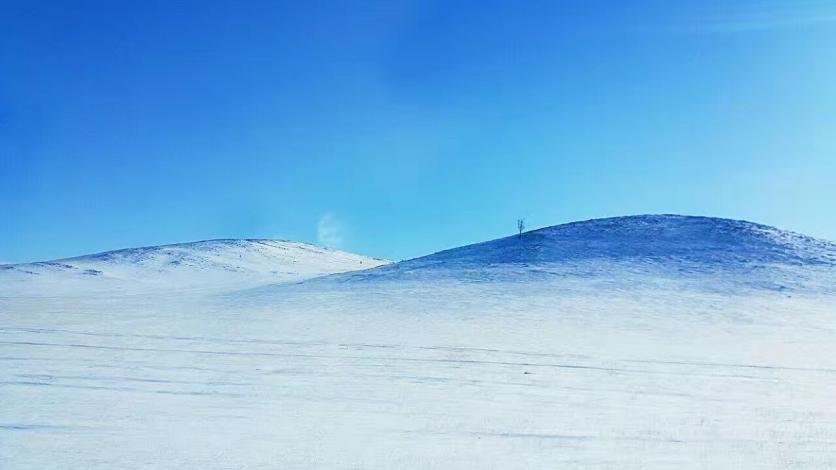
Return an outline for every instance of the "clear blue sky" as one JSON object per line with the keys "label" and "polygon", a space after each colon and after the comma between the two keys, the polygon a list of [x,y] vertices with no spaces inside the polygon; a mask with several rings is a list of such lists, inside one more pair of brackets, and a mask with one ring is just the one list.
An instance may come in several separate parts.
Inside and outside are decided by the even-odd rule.
{"label": "clear blue sky", "polygon": [[225,237],[265,237],[327,243],[366,254],[398,259],[510,234],[519,215],[535,227],[597,217],[641,213],[683,213],[748,219],[835,240],[836,232],[836,1],[600,1],[327,1],[271,2],[153,1],[119,2],[4,0],[0,14],[0,261],[48,259],[116,248]]}

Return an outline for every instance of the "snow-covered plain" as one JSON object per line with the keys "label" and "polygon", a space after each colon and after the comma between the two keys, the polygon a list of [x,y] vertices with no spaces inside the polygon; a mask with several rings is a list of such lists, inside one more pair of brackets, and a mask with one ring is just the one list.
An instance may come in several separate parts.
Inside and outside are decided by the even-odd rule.
{"label": "snow-covered plain", "polygon": [[84,468],[227,469],[321,468],[725,468],[836,468],[836,244],[745,222],[676,216],[644,216],[591,221],[554,227],[367,270],[305,280],[253,278],[252,282],[211,283],[211,288],[109,291],[75,282],[73,291],[49,296],[49,274],[40,274],[38,288],[0,276],[0,469]]}

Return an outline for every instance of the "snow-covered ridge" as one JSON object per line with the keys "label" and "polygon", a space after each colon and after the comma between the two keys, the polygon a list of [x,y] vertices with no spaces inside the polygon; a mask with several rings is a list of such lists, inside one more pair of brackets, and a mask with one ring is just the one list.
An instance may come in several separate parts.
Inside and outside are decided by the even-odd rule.
{"label": "snow-covered ridge", "polygon": [[256,239],[220,239],[168,245],[124,249],[50,261],[0,266],[0,296],[22,291],[29,294],[51,295],[77,289],[113,289],[126,292],[153,290],[172,290],[231,287],[236,288],[251,287],[259,284],[292,282],[323,275],[375,267],[388,263],[387,261],[297,242]]}
{"label": "snow-covered ridge", "polygon": [[325,282],[459,280],[482,282],[499,281],[560,283],[602,281],[625,288],[638,284],[695,285],[712,290],[746,288],[832,292],[836,289],[836,244],[752,222],[717,218],[674,215],[640,215],[582,221],[549,227],[486,242],[460,247],[397,263],[295,242],[274,240],[226,239],[126,249],[52,261],[0,266],[0,295],[53,295],[80,290],[93,290],[124,292],[196,289],[246,289],[275,284],[281,285],[329,275]]}
{"label": "snow-covered ridge", "polygon": [[739,286],[760,287],[780,290],[793,287],[812,287],[816,290],[833,290],[836,278],[836,244],[772,227],[745,221],[706,217],[671,215],[639,215],[581,221],[534,230],[526,233],[452,249],[363,272],[337,276],[333,279],[348,281],[365,280],[401,280],[433,278],[454,278],[477,281],[484,280],[525,281],[572,278],[611,278],[623,283],[629,283],[643,276],[682,280],[711,280],[716,284],[731,283]]}
{"label": "snow-covered ridge", "polygon": [[412,264],[447,262],[479,264],[561,262],[592,259],[628,260],[632,259],[685,260],[719,264],[762,262],[836,264],[836,244],[768,226],[745,221],[719,218],[673,215],[639,215],[589,220],[548,227],[524,233],[521,237],[513,236],[444,251],[406,262]]}

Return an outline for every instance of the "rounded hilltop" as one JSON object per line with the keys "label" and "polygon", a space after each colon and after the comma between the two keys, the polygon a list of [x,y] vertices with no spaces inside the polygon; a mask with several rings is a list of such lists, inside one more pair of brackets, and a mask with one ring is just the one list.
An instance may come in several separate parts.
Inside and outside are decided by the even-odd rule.
{"label": "rounded hilltop", "polygon": [[630,260],[635,259],[658,260],[683,260],[718,264],[759,262],[798,263],[836,263],[836,244],[768,226],[747,221],[708,217],[664,214],[666,215],[641,215],[594,219],[547,227],[504,238],[447,250],[409,261],[443,261],[484,264],[561,262],[590,259]]}
{"label": "rounded hilltop", "polygon": [[218,291],[250,287],[259,285],[295,282],[313,277],[379,266],[387,261],[298,242],[263,239],[216,239],[193,242],[122,249],[49,261],[0,266],[0,297],[5,291],[13,294],[42,295],[58,292],[82,293],[92,291],[126,293],[202,289]]}
{"label": "rounded hilltop", "polygon": [[541,281],[562,283],[580,281],[591,286],[599,281],[624,288],[641,284],[687,285],[714,290],[739,287],[778,290],[790,289],[832,291],[836,282],[836,244],[772,227],[747,221],[707,217],[663,214],[659,215],[640,215],[595,219],[552,226],[498,239],[451,249],[370,270],[334,276],[345,281],[375,281],[455,279],[471,282],[492,281],[526,282]]}

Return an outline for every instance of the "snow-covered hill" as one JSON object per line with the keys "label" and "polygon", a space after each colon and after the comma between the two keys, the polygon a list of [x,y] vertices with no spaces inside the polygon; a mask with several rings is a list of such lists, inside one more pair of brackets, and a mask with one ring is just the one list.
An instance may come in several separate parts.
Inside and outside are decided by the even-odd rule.
{"label": "snow-covered hill", "polygon": [[745,221],[704,217],[669,215],[642,215],[590,220],[549,227],[514,236],[453,249],[371,270],[332,277],[329,281],[398,281],[448,279],[476,281],[560,282],[584,280],[595,287],[603,281],[629,288],[666,282],[706,290],[752,289],[825,291],[832,293],[836,287],[836,244],[795,233]]}
{"label": "snow-covered hill", "polygon": [[233,239],[221,239],[150,247],[132,248],[51,261],[0,266],[0,296],[19,295],[39,295],[50,296],[69,293],[101,292],[110,293],[160,292],[170,290],[190,290],[199,289],[215,291],[251,287],[263,284],[292,282],[323,275],[386,265],[387,261],[301,243],[275,240]]}
{"label": "snow-covered hill", "polygon": [[[43,296],[0,295],[0,468],[18,470],[54,468],[115,469],[431,468],[688,469],[836,469],[836,407],[836,303],[833,244],[747,222],[679,216],[638,216],[566,224],[381,267],[285,283],[334,269],[334,252],[256,242],[207,242],[208,246],[130,250],[66,263],[74,268],[28,265],[45,271],[24,278],[26,267],[14,267],[21,284],[43,282],[57,272],[77,278],[121,280],[101,283],[102,290],[59,291],[50,283],[39,284]],[[143,295],[117,295],[131,282],[143,283]],[[177,290],[192,277],[200,281],[203,289]],[[312,266],[310,256],[323,262],[322,268],[303,270],[298,265]],[[260,279],[230,286],[237,276]],[[287,275],[265,286],[275,270]],[[103,274],[81,274],[87,268]]]}

